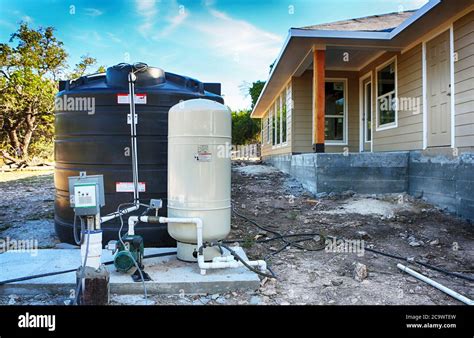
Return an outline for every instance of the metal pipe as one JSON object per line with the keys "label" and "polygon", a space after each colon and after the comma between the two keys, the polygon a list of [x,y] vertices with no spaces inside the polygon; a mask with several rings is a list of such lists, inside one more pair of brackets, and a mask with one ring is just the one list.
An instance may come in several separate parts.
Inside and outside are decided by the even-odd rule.
{"label": "metal pipe", "polygon": [[134,211],[139,210],[139,185],[138,164],[137,143],[136,126],[138,121],[136,121],[135,98],[135,86],[136,76],[132,70],[128,76],[129,85],[130,107],[130,132],[132,167],[133,195],[133,200],[135,205],[129,208],[125,209],[119,213],[115,212],[100,218],[100,223],[103,223]]}
{"label": "metal pipe", "polygon": [[453,290],[448,288],[437,282],[399,263],[397,266],[399,269],[423,281],[445,293],[462,302],[468,305],[474,305],[473,300],[470,299],[460,294]]}
{"label": "metal pipe", "polygon": [[136,80],[136,75],[134,74],[132,68],[132,72],[130,72],[128,77],[129,83],[130,107],[131,136],[131,141],[132,163],[132,172],[134,191],[134,200],[136,203],[139,199],[138,178],[138,160],[137,151],[136,128],[136,124],[137,124],[135,112],[135,87],[134,83]]}
{"label": "metal pipe", "polygon": [[103,223],[108,221],[119,217],[121,213],[123,215],[124,215],[137,210],[138,210],[140,206],[137,202],[137,204],[133,206],[120,211],[120,213],[116,212],[110,214],[102,217],[100,219],[100,223]]}

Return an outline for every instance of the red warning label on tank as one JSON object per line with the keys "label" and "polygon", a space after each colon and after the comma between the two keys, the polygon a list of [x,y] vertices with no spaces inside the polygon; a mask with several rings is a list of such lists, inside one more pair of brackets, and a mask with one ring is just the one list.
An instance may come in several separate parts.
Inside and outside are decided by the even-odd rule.
{"label": "red warning label on tank", "polygon": [[209,146],[207,145],[198,145],[198,150],[196,156],[195,154],[195,159],[198,161],[204,162],[208,162],[212,161],[212,154],[209,150]]}
{"label": "red warning label on tank", "polygon": [[[117,103],[120,104],[129,104],[130,102],[130,95],[125,93],[121,94],[117,94]],[[135,104],[147,104],[147,95],[146,93],[144,94],[135,94],[134,99]]]}
{"label": "red warning label on tank", "polygon": [[[116,182],[116,192],[134,192],[134,186],[133,182]],[[138,187],[139,192],[146,192],[146,186],[145,182],[139,182]]]}

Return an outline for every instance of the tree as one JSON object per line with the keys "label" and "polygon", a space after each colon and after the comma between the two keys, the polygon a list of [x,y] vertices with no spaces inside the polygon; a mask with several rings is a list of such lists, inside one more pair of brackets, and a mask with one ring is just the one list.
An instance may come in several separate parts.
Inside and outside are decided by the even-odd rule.
{"label": "tree", "polygon": [[250,117],[251,111],[247,110],[240,110],[242,111],[232,112],[232,140],[233,144],[237,145],[241,145],[254,143],[258,141],[260,133],[260,125],[255,120]]}
{"label": "tree", "polygon": [[1,130],[8,138],[8,148],[13,151],[13,155],[8,154],[8,149],[3,151],[4,157],[10,158],[15,157],[23,159],[28,159],[28,151],[34,132],[40,123],[48,120],[54,109],[54,95],[56,91],[55,80],[66,67],[67,54],[63,47],[63,43],[55,38],[53,27],[30,29],[26,23],[22,23],[17,32],[12,34],[9,43],[17,43],[17,47],[12,47],[5,43],[0,44],[0,108],[3,125]]}
{"label": "tree", "polygon": [[[251,113],[251,110],[241,110],[236,112],[232,112],[232,127],[233,143],[237,145],[249,144],[254,143],[259,141],[261,127],[259,121],[250,117]],[[265,81],[257,80],[250,85],[246,81],[241,87],[241,89],[246,91],[246,94],[251,96],[251,108],[253,109],[265,85]]]}
{"label": "tree", "polygon": [[[9,43],[0,43],[0,124],[2,125],[1,138],[2,153],[3,157],[14,162],[20,159],[24,161],[29,159],[30,151],[30,145],[36,141],[44,141],[51,145],[54,133],[53,127],[54,121],[54,97],[57,92],[56,80],[61,76],[65,76],[67,67],[67,55],[62,42],[55,37],[53,27],[40,28],[36,30],[30,27],[25,23],[21,23],[19,29],[11,35]],[[96,60],[88,56],[83,56],[70,76],[75,78],[83,75],[89,67],[95,64]]]}
{"label": "tree", "polygon": [[248,90],[249,94],[251,97],[252,102],[251,107],[253,109],[265,85],[265,81],[261,81],[259,80],[257,81],[252,83]]}
{"label": "tree", "polygon": [[[83,55],[79,63],[75,65],[75,68],[69,77],[72,79],[76,79],[86,74],[86,73],[90,67],[94,66],[97,62],[98,61],[94,58],[87,55]],[[102,73],[106,71],[106,70],[105,66],[101,66],[97,69],[97,73]]]}

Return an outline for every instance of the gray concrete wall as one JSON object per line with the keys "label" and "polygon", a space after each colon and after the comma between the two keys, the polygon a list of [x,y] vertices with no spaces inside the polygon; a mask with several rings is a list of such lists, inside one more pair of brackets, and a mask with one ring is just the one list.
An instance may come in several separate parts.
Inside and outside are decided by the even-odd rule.
{"label": "gray concrete wall", "polygon": [[284,155],[264,157],[265,162],[269,163],[299,180],[306,189],[315,194],[320,193],[340,192],[350,190],[360,193],[394,193],[407,191],[407,181],[408,152],[393,152],[389,153],[362,153],[336,154],[332,153],[316,154],[312,153],[296,155]]}
{"label": "gray concrete wall", "polygon": [[417,197],[421,197],[435,205],[464,218],[474,220],[474,153],[463,153],[458,156],[451,156],[437,152],[431,153],[416,151],[409,152],[351,153],[346,155],[333,153],[317,154],[312,153],[293,155],[278,155],[266,157],[263,160],[296,178],[306,189],[314,194],[322,193],[339,192],[350,190],[360,193],[370,194],[375,193],[397,193],[406,192]]}
{"label": "gray concrete wall", "polygon": [[409,193],[415,196],[422,197],[433,204],[441,207],[464,218],[474,220],[474,153],[464,153],[457,156],[452,156],[443,154],[437,155],[432,154],[428,155],[419,151],[410,152],[409,163]]}

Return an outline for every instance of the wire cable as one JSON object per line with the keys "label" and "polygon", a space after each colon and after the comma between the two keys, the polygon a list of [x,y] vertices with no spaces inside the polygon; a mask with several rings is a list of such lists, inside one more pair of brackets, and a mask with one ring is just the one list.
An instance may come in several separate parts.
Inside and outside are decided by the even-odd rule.
{"label": "wire cable", "polygon": [[[132,260],[140,275],[142,282],[144,293],[145,303],[147,300],[147,291],[144,277],[142,272],[139,266],[134,257],[130,254],[129,256]],[[123,243],[122,235],[121,235],[124,224],[122,214],[120,210],[122,204],[118,206],[117,211],[119,214],[121,225],[118,232],[118,236],[119,240],[124,248],[126,248],[124,241]],[[140,205],[140,203],[137,204]]]}
{"label": "wire cable", "polygon": [[[29,280],[46,277],[69,273],[77,271],[77,267],[76,269],[71,269],[52,272],[46,273],[27,276],[6,280],[0,281],[0,285],[2,285],[14,283]],[[148,255],[146,255],[142,258],[147,259],[175,255],[177,251],[169,251],[171,252],[166,252]],[[106,265],[110,265],[114,264],[114,261],[108,261],[102,264]]]}
{"label": "wire cable", "polygon": [[90,238],[90,234],[86,236],[87,238],[86,248],[84,260],[82,267],[81,276],[78,282],[75,293],[75,298],[74,305],[78,305],[79,295],[80,291],[81,293],[82,285],[85,275],[85,270],[87,262],[89,249]]}
{"label": "wire cable", "polygon": [[220,242],[216,242],[215,245],[211,244],[211,246],[217,245],[220,249],[224,248],[228,250],[233,257],[239,261],[246,267],[250,270],[259,275],[263,277],[272,278],[277,278],[273,275],[262,272],[250,265],[239,255],[231,248],[228,246]]}
{"label": "wire cable", "polygon": [[[271,230],[266,227],[259,224],[254,220],[251,219],[246,216],[239,213],[233,208],[232,211],[238,216],[246,220],[260,229],[277,235],[277,236],[266,239],[254,241],[258,243],[264,243],[276,240],[281,239],[285,242],[285,245],[276,251],[269,254],[263,258],[266,260],[269,256],[273,256],[279,253],[291,245],[300,249],[302,248],[295,242],[301,242],[299,241],[291,242],[284,239],[288,237],[309,236],[321,236],[321,241],[327,237],[346,241],[344,238],[339,238],[335,236],[328,236],[318,233],[300,233],[284,235],[278,233],[277,231]],[[422,262],[415,260],[412,262],[426,268],[443,273],[447,275],[457,277],[472,282],[474,281],[474,277],[467,276],[457,272],[454,272]],[[393,254],[384,252],[364,246],[364,250],[382,255],[391,258],[399,260],[408,261],[408,258]],[[237,240],[235,241],[225,241],[228,242],[245,242],[245,240]],[[314,250],[321,250],[325,248],[325,244],[323,247],[319,247]],[[310,239],[303,240],[300,241],[303,242]]]}
{"label": "wire cable", "polygon": [[[319,233],[309,233],[287,234],[282,234],[275,230],[269,229],[268,227],[260,225],[259,223],[238,212],[233,206],[231,211],[238,216],[262,230],[270,233],[276,236],[267,239],[259,240],[254,241],[258,243],[263,243],[272,241],[277,240],[281,240],[285,243],[281,248],[274,252],[267,254],[264,258],[265,262],[272,256],[274,256],[289,247],[292,246],[302,250],[313,251],[317,251],[325,249],[326,237]],[[298,243],[314,240],[317,235],[319,238],[318,245],[314,248],[305,247]],[[267,268],[272,274],[273,279],[278,277],[273,271],[270,266],[269,261]],[[302,239],[292,241],[286,240],[292,237],[305,237]],[[224,241],[224,243],[231,243],[236,241]],[[240,242],[245,242],[245,240],[236,240]]]}
{"label": "wire cable", "polygon": [[77,226],[76,221],[77,217],[76,213],[74,213],[73,232],[74,236],[74,240],[75,244],[79,246],[83,244],[83,221],[81,217],[79,217],[80,223],[80,236],[78,239],[77,230]]}

